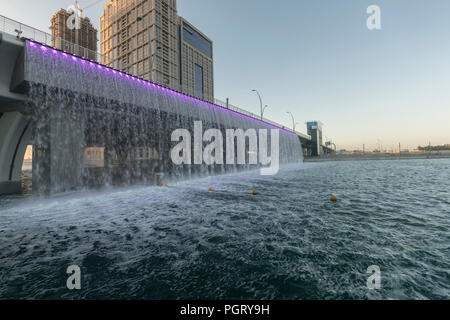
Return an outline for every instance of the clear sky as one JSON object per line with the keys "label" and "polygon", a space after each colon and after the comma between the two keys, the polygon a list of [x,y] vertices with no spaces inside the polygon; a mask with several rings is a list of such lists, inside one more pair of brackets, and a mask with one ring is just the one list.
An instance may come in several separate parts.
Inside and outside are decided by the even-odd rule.
{"label": "clear sky", "polygon": [[[356,149],[366,143],[366,148],[375,148],[380,140],[385,148],[398,148],[398,143],[411,148],[420,145],[450,143],[450,1],[445,0],[240,0],[178,0],[178,14],[187,19],[214,41],[215,97],[222,100],[229,96],[231,103],[259,114],[259,101],[252,89],[257,89],[261,92],[264,104],[270,105],[265,115],[273,120],[291,127],[292,123],[287,111],[292,112],[299,123],[299,131],[306,132],[304,121],[319,120],[325,124],[324,135],[334,141],[339,148]],[[49,32],[50,17],[59,7],[66,8],[75,1],[55,0],[0,0],[0,14]],[[373,4],[381,7],[382,30],[370,31],[366,28],[367,7]],[[84,12],[97,27],[104,2]],[[79,0],[82,8],[96,0]]]}

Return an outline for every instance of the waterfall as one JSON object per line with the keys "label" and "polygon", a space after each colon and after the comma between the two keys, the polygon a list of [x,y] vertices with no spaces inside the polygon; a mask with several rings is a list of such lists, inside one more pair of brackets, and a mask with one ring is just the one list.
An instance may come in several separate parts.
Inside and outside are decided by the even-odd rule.
{"label": "waterfall", "polygon": [[171,140],[173,130],[184,128],[193,133],[194,121],[201,121],[204,129],[217,128],[225,135],[225,129],[280,129],[280,163],[298,163],[303,161],[301,145],[297,135],[264,122],[189,96],[168,89],[118,71],[33,42],[27,42],[25,53],[25,78],[29,84],[27,109],[34,123],[33,186],[39,192],[59,192],[74,189],[143,183],[156,183],[156,175],[163,172],[165,179],[186,179],[193,176],[220,174],[258,168],[254,165],[174,165],[170,158],[170,151],[174,144]]}

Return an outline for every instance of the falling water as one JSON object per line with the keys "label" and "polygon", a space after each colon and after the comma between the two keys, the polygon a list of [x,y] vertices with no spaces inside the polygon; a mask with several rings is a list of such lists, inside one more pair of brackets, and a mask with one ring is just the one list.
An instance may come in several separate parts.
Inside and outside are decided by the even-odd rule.
{"label": "falling water", "polygon": [[[193,133],[194,121],[202,121],[203,130],[214,128],[221,130],[225,138],[225,129],[275,129],[272,125],[156,85],[120,72],[32,42],[27,42],[25,58],[25,77],[29,84],[29,100],[28,107],[34,124],[33,187],[39,192],[59,192],[79,188],[142,183],[156,183],[156,174],[163,173],[165,179],[186,179],[192,176],[217,174],[258,168],[254,165],[187,165],[175,166],[170,158],[170,151],[174,144],[171,140],[173,130],[184,128]],[[299,138],[291,132],[280,129],[280,164],[302,162],[302,151]]]}

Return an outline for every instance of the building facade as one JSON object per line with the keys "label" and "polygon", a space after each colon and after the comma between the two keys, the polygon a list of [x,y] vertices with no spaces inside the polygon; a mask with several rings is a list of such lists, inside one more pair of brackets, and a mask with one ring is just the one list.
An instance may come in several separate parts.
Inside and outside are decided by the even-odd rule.
{"label": "building facade", "polygon": [[321,156],[323,153],[323,135],[322,130],[323,124],[319,121],[309,121],[311,122],[307,122],[307,134],[311,136],[311,156]]}
{"label": "building facade", "polygon": [[69,12],[61,8],[51,19],[52,45],[57,48],[93,60],[97,60],[97,53],[98,31],[93,26],[89,19],[80,17],[79,20],[79,26],[70,29],[67,22],[74,17],[75,12]]}
{"label": "building facade", "polygon": [[179,24],[179,46],[180,59],[179,78],[181,91],[185,93],[196,97],[202,99],[213,102],[214,101],[213,60],[213,42],[203,34],[185,19],[180,17]]}
{"label": "building facade", "polygon": [[111,0],[104,7],[104,13],[101,17],[101,31],[100,42],[101,54],[105,56],[103,63],[141,77],[172,88],[176,88],[178,81],[177,19],[176,0]]}
{"label": "building facade", "polygon": [[[213,68],[212,41],[202,34],[184,19],[178,16],[177,11],[176,0],[110,0],[104,7],[104,13],[101,17],[100,46],[102,57],[102,63],[140,77],[168,87],[213,102]],[[185,35],[183,30],[187,30],[188,35]]]}

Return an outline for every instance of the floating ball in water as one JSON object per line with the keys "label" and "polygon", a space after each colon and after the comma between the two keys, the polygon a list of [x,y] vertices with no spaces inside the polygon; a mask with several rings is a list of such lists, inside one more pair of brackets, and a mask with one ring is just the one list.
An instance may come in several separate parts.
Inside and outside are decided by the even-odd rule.
{"label": "floating ball in water", "polygon": [[167,184],[165,184],[165,187],[169,187],[169,185]]}
{"label": "floating ball in water", "polygon": [[209,191],[213,191],[215,190],[211,187],[210,186]]}
{"label": "floating ball in water", "polygon": [[257,190],[253,190],[252,194],[255,195],[259,195],[259,192]]}
{"label": "floating ball in water", "polygon": [[338,201],[338,197],[334,195],[333,194],[330,198],[331,201]]}

